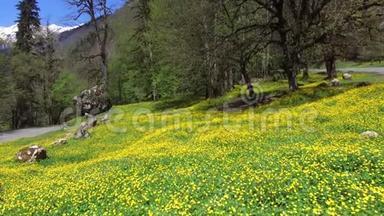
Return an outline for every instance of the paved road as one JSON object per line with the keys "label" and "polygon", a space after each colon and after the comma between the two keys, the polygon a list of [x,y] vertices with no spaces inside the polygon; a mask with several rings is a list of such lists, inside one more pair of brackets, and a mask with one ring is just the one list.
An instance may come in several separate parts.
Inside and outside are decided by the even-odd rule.
{"label": "paved road", "polygon": [[22,138],[33,137],[45,134],[51,132],[60,130],[63,127],[59,126],[53,126],[51,127],[37,128],[33,128],[23,129],[6,132],[0,133],[0,144],[5,142],[10,141],[16,140]]}
{"label": "paved road", "polygon": [[[383,74],[384,76],[384,67],[373,67],[369,68],[337,68],[338,71],[342,71],[349,72],[347,71],[360,72],[376,73]],[[325,71],[325,69],[315,69],[312,71]]]}

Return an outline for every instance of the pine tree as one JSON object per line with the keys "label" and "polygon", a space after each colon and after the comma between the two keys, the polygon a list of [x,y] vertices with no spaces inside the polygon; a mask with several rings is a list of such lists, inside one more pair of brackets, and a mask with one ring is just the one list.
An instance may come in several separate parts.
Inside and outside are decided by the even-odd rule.
{"label": "pine tree", "polygon": [[33,126],[40,126],[46,124],[45,116],[43,108],[43,94],[42,88],[43,78],[42,73],[44,70],[44,63],[41,57],[32,52],[36,47],[37,44],[35,35],[40,29],[39,9],[37,5],[37,0],[21,0],[16,6],[19,11],[18,24],[18,31],[16,34],[16,48],[18,52],[11,58],[11,66],[13,82],[14,84],[16,104],[12,112],[12,128],[19,128]]}
{"label": "pine tree", "polygon": [[17,21],[18,23],[18,31],[16,34],[16,40],[17,38],[16,46],[18,50],[29,53],[32,49],[34,42],[33,36],[36,31],[40,29],[40,23],[39,12],[40,10],[37,5],[37,0],[21,0],[16,6],[19,11],[19,16]]}

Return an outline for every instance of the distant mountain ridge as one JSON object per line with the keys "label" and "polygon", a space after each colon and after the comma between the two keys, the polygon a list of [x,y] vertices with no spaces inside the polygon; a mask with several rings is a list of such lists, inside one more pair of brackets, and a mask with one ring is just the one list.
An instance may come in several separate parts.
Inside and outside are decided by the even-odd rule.
{"label": "distant mountain ridge", "polygon": [[[0,39],[11,43],[16,41],[16,33],[18,30],[17,24],[15,24],[13,25],[8,27],[4,27],[0,26]],[[81,25],[77,26],[62,26],[54,24],[52,24],[48,26],[50,30],[55,33],[60,34],[64,32],[72,30],[79,27]],[[46,26],[42,26],[42,30],[43,32],[45,28],[46,30]]]}

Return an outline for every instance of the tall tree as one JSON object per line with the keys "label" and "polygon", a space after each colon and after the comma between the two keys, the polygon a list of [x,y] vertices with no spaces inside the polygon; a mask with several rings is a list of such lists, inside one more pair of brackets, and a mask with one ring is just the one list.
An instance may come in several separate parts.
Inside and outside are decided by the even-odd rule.
{"label": "tall tree", "polygon": [[34,53],[33,53],[36,46],[36,40],[37,34],[40,30],[40,25],[39,10],[36,0],[21,0],[16,6],[19,11],[18,24],[18,30],[16,34],[16,48],[19,52],[11,58],[12,81],[14,84],[15,106],[12,111],[12,128],[18,128],[44,125],[48,122],[45,121],[46,116],[42,105],[43,98],[42,89],[41,87],[43,82],[41,74],[43,70],[40,57]]}
{"label": "tall tree", "polygon": [[100,79],[99,81],[106,91],[107,87],[108,77],[108,59],[107,44],[109,37],[110,29],[108,21],[109,16],[112,12],[108,5],[108,0],[66,0],[68,4],[76,8],[77,12],[76,16],[73,18],[76,20],[84,15],[88,16],[90,19],[90,23],[94,29],[93,33],[96,40],[98,51],[96,54],[89,56],[84,56],[85,59],[89,59],[100,58]]}
{"label": "tall tree", "polygon": [[263,11],[246,4],[246,1],[238,2],[230,0],[221,0],[221,4],[224,16],[224,26],[228,27],[229,36],[225,37],[230,44],[230,49],[227,50],[231,54],[227,56],[238,65],[239,71],[243,79],[247,86],[249,96],[254,98],[255,94],[253,87],[251,76],[249,72],[249,66],[252,60],[256,55],[261,53],[269,44],[265,39],[265,37],[269,37],[270,33],[268,29],[260,29],[260,31],[242,31],[241,27],[251,24],[257,20],[261,20],[269,14]]}
{"label": "tall tree", "polygon": [[137,0],[134,5],[135,13],[135,20],[137,24],[134,36],[135,41],[137,45],[132,52],[135,60],[139,65],[140,78],[146,80],[139,83],[144,84],[143,88],[150,94],[153,100],[158,99],[158,95],[156,86],[156,82],[154,82],[154,64],[152,42],[149,34],[150,30],[150,21],[151,15],[150,0]]}
{"label": "tall tree", "polygon": [[17,20],[18,24],[18,30],[16,34],[16,40],[17,38],[16,46],[19,50],[27,53],[31,51],[33,47],[34,43],[34,33],[40,29],[40,19],[39,14],[40,8],[36,5],[38,4],[36,0],[21,0],[16,6],[19,11],[19,16]]}
{"label": "tall tree", "polygon": [[[190,94],[209,97],[212,98],[223,94],[222,76],[224,78],[222,67],[220,60],[219,45],[220,39],[217,34],[219,21],[219,11],[220,7],[219,2],[202,0],[193,1],[183,0],[178,1],[170,0],[152,1],[152,5],[151,34],[153,38],[153,45],[156,62],[160,62],[161,66],[159,71],[158,78],[172,75],[177,79],[177,92],[184,94]],[[178,12],[183,10],[183,14]]]}
{"label": "tall tree", "polygon": [[53,86],[55,82],[59,75],[59,60],[56,56],[55,43],[55,38],[56,38],[54,34],[49,27],[50,25],[48,21],[45,29],[41,33],[36,36],[36,44],[34,49],[34,53],[38,55],[42,59],[44,70],[41,72],[43,96],[44,103],[44,110],[47,115],[49,119],[48,120],[49,124],[53,124],[53,110],[54,108],[52,104],[52,92]]}

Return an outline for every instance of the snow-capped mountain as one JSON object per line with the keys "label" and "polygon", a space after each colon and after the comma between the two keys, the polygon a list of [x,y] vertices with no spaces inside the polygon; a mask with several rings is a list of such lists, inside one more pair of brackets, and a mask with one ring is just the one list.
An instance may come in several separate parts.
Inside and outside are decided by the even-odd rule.
{"label": "snow-capped mountain", "polygon": [[[1,27],[0,25],[0,39],[11,42],[14,42],[16,39],[16,33],[18,29],[17,24],[14,24],[14,25],[7,27]],[[60,26],[55,24],[51,24],[50,26],[49,24],[49,29],[53,32],[59,34],[63,32],[71,30],[76,28],[80,26]],[[46,26],[43,26],[42,28],[43,32],[45,28],[46,30]]]}
{"label": "snow-capped mountain", "polygon": [[17,24],[13,25],[9,27],[1,27],[0,25],[0,39],[8,41],[14,41],[16,37],[16,33],[18,29]]}

